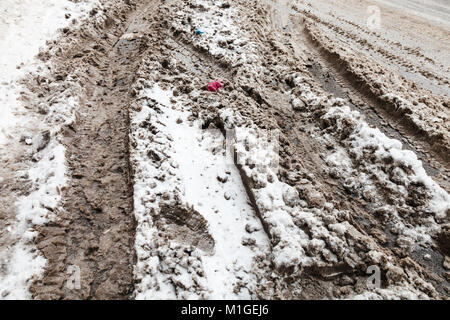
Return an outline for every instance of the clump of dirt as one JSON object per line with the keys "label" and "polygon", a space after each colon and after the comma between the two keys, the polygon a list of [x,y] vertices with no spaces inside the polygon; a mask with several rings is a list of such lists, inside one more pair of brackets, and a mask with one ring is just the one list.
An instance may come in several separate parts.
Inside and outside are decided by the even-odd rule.
{"label": "clump of dirt", "polygon": [[188,244],[198,248],[210,254],[212,254],[214,250],[214,238],[209,234],[208,229],[207,222],[200,213],[193,209],[177,206],[162,205],[159,214],[154,216],[155,223],[158,229],[166,233],[167,236],[176,240],[184,244]]}
{"label": "clump of dirt", "polygon": [[[450,257],[450,225],[448,224],[447,224],[443,226],[442,230],[438,236],[438,238],[437,238],[440,250],[443,254],[449,257]],[[448,212],[447,215],[449,214]]]}

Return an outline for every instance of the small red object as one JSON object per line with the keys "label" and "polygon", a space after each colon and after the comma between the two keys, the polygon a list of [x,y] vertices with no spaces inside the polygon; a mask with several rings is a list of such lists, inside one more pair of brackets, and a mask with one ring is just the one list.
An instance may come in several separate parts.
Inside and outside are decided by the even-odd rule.
{"label": "small red object", "polygon": [[215,80],[217,81],[213,81],[208,84],[207,91],[214,92],[218,90],[219,88],[223,87],[223,86],[220,81],[221,80]]}

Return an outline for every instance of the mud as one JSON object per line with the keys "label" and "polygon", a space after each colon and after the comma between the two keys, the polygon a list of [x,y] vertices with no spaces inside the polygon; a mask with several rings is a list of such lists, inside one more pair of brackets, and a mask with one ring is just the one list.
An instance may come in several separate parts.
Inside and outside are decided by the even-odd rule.
{"label": "mud", "polygon": [[175,237],[176,241],[179,241],[180,243],[189,244],[211,254],[214,250],[214,239],[208,232],[207,221],[197,212],[195,210],[181,207],[176,207],[162,206],[160,216],[156,216],[155,220],[159,230],[166,232],[168,237]]}
{"label": "mud", "polygon": [[[247,141],[233,140],[231,147],[248,161],[234,160],[253,211],[270,243],[269,252],[259,251],[252,258],[252,274],[259,286],[244,282],[235,285],[236,293],[245,288],[254,299],[342,299],[354,297],[396,299],[410,298],[447,299],[450,290],[445,262],[449,254],[448,209],[441,212],[430,207],[435,196],[449,190],[448,133],[447,128],[448,106],[444,96],[421,87],[409,77],[402,78],[400,87],[389,76],[378,82],[374,77],[382,67],[375,61],[358,54],[359,46],[344,52],[332,37],[333,31],[357,42],[356,32],[373,36],[399,49],[401,44],[364,31],[360,24],[340,17],[336,19],[351,26],[353,33],[330,23],[310,12],[302,0],[278,17],[277,1],[233,1],[226,6],[212,1],[127,1],[103,0],[103,7],[92,11],[92,19],[78,29],[68,30],[39,57],[52,63],[51,80],[59,85],[52,86],[35,75],[25,81],[37,101],[48,101],[69,89],[81,101],[74,122],[63,128],[60,140],[65,147],[70,181],[61,192],[62,200],[51,221],[35,228],[40,232],[34,243],[47,261],[43,277],[32,284],[31,291],[36,299],[131,299],[137,296],[160,297],[153,292],[171,292],[178,298],[208,298],[203,262],[217,250],[216,236],[201,211],[182,203],[179,189],[163,194],[146,194],[153,204],[143,207],[142,218],[136,212],[136,185],[146,173],[136,172],[140,166],[131,155],[141,146],[145,147],[144,153],[158,173],[153,178],[160,184],[180,180],[170,168],[164,171],[170,158],[159,141],[161,134],[154,125],[164,125],[160,104],[144,95],[153,84],[172,91],[171,105],[185,105],[191,126],[198,119],[204,129],[217,128],[225,135],[226,130],[244,128],[279,132],[279,166],[277,172],[264,165],[253,164]],[[426,172],[438,185],[414,180],[416,167],[379,153],[391,151],[385,145],[372,145],[372,136],[357,144],[363,120],[387,136],[402,142],[402,147],[397,152],[408,150],[420,159]],[[217,30],[200,38],[194,34],[196,23],[220,23],[227,10],[235,10],[226,30]],[[382,288],[367,288],[367,269],[378,265],[382,274]],[[446,87],[446,75],[425,67],[414,72],[438,82],[438,88]],[[73,266],[79,267],[82,287],[76,290],[67,288]],[[436,58],[406,46],[407,55],[434,65]],[[207,82],[221,78],[224,87],[213,93],[206,92]],[[0,193],[8,193],[18,182],[6,174]],[[44,150],[53,137],[43,132],[36,148]],[[136,239],[148,225],[156,228],[150,239]],[[153,113],[147,118],[132,122],[142,108],[150,108]],[[408,61],[401,55],[391,58],[390,63],[408,66]],[[255,239],[245,239],[241,245],[255,247]],[[403,101],[385,96],[394,90]],[[2,246],[14,241],[1,234]],[[10,209],[14,199],[1,205]],[[0,220],[2,231],[9,217]],[[158,261],[155,268],[147,260]],[[395,72],[386,68],[387,76]]]}
{"label": "mud", "polygon": [[[317,17],[309,13],[305,16],[312,19],[315,23],[306,20],[304,29],[307,33],[307,36],[313,44],[317,46],[323,56],[345,77],[348,82],[368,100],[380,110],[384,110],[386,116],[394,119],[395,123],[400,125],[406,135],[412,136],[412,140],[418,141],[422,140],[421,148],[427,148],[427,153],[433,153],[442,159],[441,163],[447,170],[448,159],[447,140],[444,119],[440,128],[427,119],[432,119],[436,116],[445,119],[449,116],[446,110],[446,98],[435,96],[423,89],[417,87],[410,81],[393,76],[395,80],[388,80],[385,87],[379,87],[375,73],[384,74],[386,69],[376,64],[370,64],[367,71],[360,67],[355,67],[353,60],[338,49],[339,45],[335,44],[317,27],[316,22],[325,23]],[[419,120],[415,115],[422,106],[429,115]],[[413,104],[409,107],[400,102],[401,97],[405,97],[409,100],[413,100]],[[360,66],[364,65],[364,58],[360,58]],[[394,93],[397,97],[389,98],[389,93]],[[397,81],[403,82],[398,86]],[[416,93],[411,96],[411,92]]]}
{"label": "mud", "polygon": [[[67,149],[67,159],[72,179],[67,189],[63,191],[62,207],[56,220],[39,228],[39,235],[36,242],[48,262],[43,279],[33,284],[31,290],[35,298],[42,299],[127,299],[133,293],[134,237],[135,224],[132,197],[133,193],[128,151],[128,126],[129,88],[134,78],[133,70],[139,62],[138,55],[144,43],[119,40],[135,17],[138,9],[134,6],[112,2],[105,21],[99,24],[89,23],[72,34],[73,41],[54,49],[58,52],[54,59],[56,73],[63,72],[65,77],[70,76],[78,78],[83,87],[81,99],[83,103],[77,111],[78,115],[75,123],[63,130],[63,143]],[[70,265],[78,268],[81,279],[81,288],[73,290],[67,286]],[[53,92],[43,92],[36,87],[36,94],[49,95]],[[140,3],[143,7],[149,3]]]}

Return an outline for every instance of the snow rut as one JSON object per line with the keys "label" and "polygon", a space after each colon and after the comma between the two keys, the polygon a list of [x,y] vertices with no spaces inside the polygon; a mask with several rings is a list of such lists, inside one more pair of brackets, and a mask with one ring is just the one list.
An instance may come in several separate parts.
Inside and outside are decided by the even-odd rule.
{"label": "snow rut", "polygon": [[356,56],[339,42],[334,40],[318,26],[314,22],[322,20],[309,13],[304,13],[307,18],[312,20],[306,20],[304,29],[309,39],[332,66],[342,74],[344,79],[349,82],[350,86],[361,92],[363,96],[379,109],[379,112],[384,113],[389,123],[403,131],[414,140],[421,143],[420,148],[426,148],[427,152],[438,158],[444,167],[448,168],[448,136],[445,123],[448,116],[446,110],[444,98],[418,86],[402,76],[398,76],[369,56],[362,55]]}

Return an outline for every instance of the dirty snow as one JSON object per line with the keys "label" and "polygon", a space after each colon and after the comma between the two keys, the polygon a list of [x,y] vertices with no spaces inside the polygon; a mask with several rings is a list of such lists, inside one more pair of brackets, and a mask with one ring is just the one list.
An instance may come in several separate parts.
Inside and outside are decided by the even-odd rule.
{"label": "dirty snow", "polygon": [[2,71],[0,75],[0,145],[14,134],[14,129],[19,120],[16,116],[16,112],[26,112],[17,100],[22,89],[16,81],[25,76],[27,72],[35,70],[40,63],[35,57],[39,53],[39,49],[46,45],[46,41],[54,39],[57,34],[57,30],[74,23],[88,12],[94,1],[85,1],[76,3],[66,0],[46,0],[37,2],[33,0],[16,1],[12,0],[1,0],[0,5],[0,46],[2,50],[0,54],[0,67]]}
{"label": "dirty snow", "polygon": [[[140,79],[136,84],[136,97],[131,107],[130,150],[134,182],[134,213],[137,221],[135,246],[137,258],[134,274],[136,282],[134,295],[135,299],[252,299],[258,288],[258,260],[273,264],[276,272],[301,275],[305,268],[330,269],[343,262],[354,270],[365,263],[381,264],[385,271],[403,274],[376,242],[350,224],[346,210],[336,209],[307,179],[295,188],[281,181],[277,171],[279,151],[271,145],[255,125],[230,108],[217,112],[231,135],[225,140],[222,132],[213,125],[206,129],[202,128],[203,123],[191,114],[191,102],[166,84]],[[399,141],[387,137],[378,129],[371,128],[359,113],[351,110],[343,100],[317,95],[301,77],[294,77],[294,85],[301,88],[299,97],[290,96],[293,109],[300,112],[322,107],[327,112],[319,120],[329,128],[323,137],[314,137],[334,147],[324,158],[331,174],[341,177],[345,188],[360,194],[369,203],[374,203],[388,215],[401,240],[411,246],[417,244],[430,245],[450,209],[450,197],[425,171],[421,162],[413,152],[405,150]],[[67,183],[64,148],[58,141],[59,125],[73,121],[78,101],[69,94],[61,94],[56,110],[25,140],[33,150],[35,163],[27,172],[33,186],[31,194],[18,200],[17,224],[11,230],[11,235],[20,240],[0,256],[8,267],[7,274],[0,278],[0,288],[6,292],[5,298],[31,298],[27,287],[42,271],[46,261],[31,244],[36,234],[32,227],[52,220],[60,202],[59,190]],[[57,28],[71,23],[73,18],[89,11],[89,4],[49,0],[37,6],[31,1],[16,2],[8,1],[1,4],[0,44],[8,48],[0,57],[0,63],[7,71],[0,78],[0,103],[8,108],[0,109],[0,145],[14,137],[16,125],[27,121],[27,111],[16,101],[22,88],[16,82],[30,69],[45,73],[34,57],[41,45],[55,34]],[[193,0],[171,20],[174,29],[185,34],[196,48],[208,52],[211,58],[236,68],[245,65],[247,73],[258,79],[261,64],[258,49],[238,23],[240,11],[233,6],[223,11],[214,1]],[[357,299],[413,299],[426,297],[418,288],[429,287],[411,271],[402,286],[394,285],[352,296]],[[420,222],[407,221],[396,211],[400,207],[408,207],[404,200],[412,195],[424,200]],[[396,203],[388,206],[379,189],[380,185],[399,196]],[[43,131],[50,130],[50,141],[42,151],[35,150]],[[249,186],[256,208],[252,207],[240,175],[250,181]],[[411,104],[399,97],[386,95],[386,99],[400,101],[399,107]],[[10,46],[11,41],[22,37],[25,42]],[[195,90],[189,96],[212,94]],[[162,68],[155,60],[146,64]],[[67,10],[71,12],[70,20],[63,17]],[[205,33],[195,35],[195,28],[200,28]],[[14,67],[22,61],[25,65],[18,69]],[[48,14],[49,22],[39,17]],[[41,30],[41,22],[50,29]],[[7,26],[9,35],[2,32]],[[187,16],[193,21],[186,24]],[[234,164],[234,152],[238,161]]]}
{"label": "dirty snow", "polygon": [[[199,122],[188,120],[190,108],[179,101],[175,101],[170,90],[163,90],[156,84],[152,88],[142,91],[141,98],[153,100],[153,106],[144,105],[141,111],[133,115],[133,129],[132,138],[137,144],[136,149],[132,151],[132,159],[136,166],[135,189],[135,213],[139,224],[136,245],[138,256],[136,275],[141,282],[137,287],[136,299],[147,299],[189,298],[230,299],[236,298],[249,299],[256,286],[256,279],[252,271],[253,259],[255,255],[263,253],[268,250],[268,242],[261,225],[249,203],[239,174],[225,151],[223,137],[219,130],[202,130]],[[191,270],[181,268],[179,277],[175,281],[172,274],[165,275],[162,265],[168,263],[169,257],[155,257],[151,243],[155,241],[157,231],[149,214],[150,210],[160,211],[159,205],[164,202],[164,193],[171,197],[180,197],[178,205],[190,207],[200,213],[207,222],[208,233],[214,238],[214,251],[209,254],[195,248],[190,249],[197,258],[203,275],[198,281],[202,284],[202,289],[193,289],[194,285],[188,282],[192,277]],[[146,119],[151,119],[157,133],[151,139],[145,129],[137,127]],[[160,155],[162,162],[149,159],[147,154],[150,149]],[[180,245],[190,245],[169,241],[167,252]],[[235,291],[235,287],[241,283],[246,288]],[[253,231],[251,235],[246,232],[247,224]],[[147,268],[152,268],[152,273],[145,275]],[[171,288],[171,283],[184,283]],[[154,194],[162,196],[157,198],[150,199]],[[161,175],[166,175],[165,179],[161,180]],[[251,244],[243,246],[243,241]],[[158,282],[159,286],[155,286],[153,281]]]}
{"label": "dirty snow", "polygon": [[[239,25],[239,11],[234,6],[224,9],[219,6],[216,1],[208,0],[192,0],[190,5],[180,10],[172,23],[172,27],[179,31],[187,34],[193,45],[206,51],[218,61],[222,61],[228,64],[234,68],[244,64],[249,67],[249,71],[256,75],[258,71],[257,64],[257,49],[254,43],[248,39],[247,35]],[[193,35],[193,31],[199,26],[204,33],[200,35]],[[187,17],[192,18],[192,23],[188,24],[185,23]]]}
{"label": "dirty snow", "polygon": [[[16,220],[8,229],[10,237],[17,239],[12,247],[4,248],[0,255],[2,265],[7,266],[0,278],[1,299],[27,299],[31,298],[28,288],[32,281],[38,278],[42,272],[46,262],[36,249],[33,243],[36,233],[32,226],[44,223],[53,218],[53,211],[58,207],[60,199],[60,191],[67,182],[65,159],[65,149],[56,138],[61,124],[73,122],[73,112],[77,106],[77,101],[68,94],[61,94],[53,112],[47,117],[46,122],[38,121],[34,113],[18,100],[21,91],[26,91],[18,81],[29,73],[37,72],[41,75],[45,75],[47,67],[35,57],[41,48],[46,46],[46,41],[57,38],[57,30],[70,24],[77,25],[77,19],[82,19],[95,1],[87,1],[75,3],[71,1],[49,0],[36,2],[31,0],[19,1],[8,0],[0,3],[0,61],[2,72],[0,76],[0,145],[8,144],[8,150],[15,150],[14,144],[22,137],[29,146],[29,152],[33,154],[34,163],[27,164],[27,169],[17,173],[28,177],[32,184],[32,190],[29,195],[19,197],[15,204],[17,209]],[[50,139],[44,142],[43,132],[48,130]],[[1,157],[10,157],[14,154],[2,152]],[[39,145],[43,146],[43,150],[39,150]]]}
{"label": "dirty snow", "polygon": [[34,225],[39,225],[44,223],[51,219],[50,210],[55,210],[59,204],[60,198],[59,191],[67,182],[65,162],[65,148],[57,142],[53,142],[45,150],[41,152],[42,160],[38,162],[36,166],[31,168],[28,172],[30,180],[35,184],[36,188],[29,196],[20,197],[16,203],[17,211],[16,217],[17,223],[10,227],[10,236],[19,240],[15,245],[0,254],[1,258],[5,257],[1,262],[7,267],[6,272],[0,279],[0,286],[1,294],[5,294],[5,299],[27,299],[31,298],[28,288],[32,280],[36,279],[42,272],[46,262],[45,258],[37,251],[33,243],[37,232],[31,227]]}
{"label": "dirty snow", "polygon": [[[315,93],[305,79],[301,77],[293,76],[294,84],[301,88],[301,98],[311,106],[330,106],[325,115],[320,119],[330,125],[329,132],[319,139],[334,141],[330,136],[334,136],[339,142],[334,147],[334,151],[328,154],[326,160],[331,174],[343,178],[345,187],[360,193],[365,199],[378,205],[386,212],[390,212],[396,231],[413,239],[418,244],[432,244],[432,236],[440,231],[439,223],[444,221],[450,208],[450,196],[426,172],[422,163],[414,152],[404,149],[402,144],[399,140],[389,138],[377,128],[370,127],[361,114],[357,111],[351,109],[342,99],[325,97]],[[412,225],[404,221],[398,214],[396,209],[405,205],[404,201],[416,184],[423,187],[427,191],[422,195],[415,195],[415,197],[422,197],[427,203],[427,207],[422,209],[429,215],[422,218],[420,225]],[[378,189],[380,185],[396,193],[397,203],[393,205],[386,205],[386,200],[380,197]]]}
{"label": "dirty snow", "polygon": [[[358,111],[351,111],[349,106],[331,107],[323,119],[336,121],[336,133],[342,132],[349,123],[353,123],[352,132],[345,143],[355,162],[367,168],[356,178],[361,180],[354,182],[369,193],[375,193],[374,184],[366,173],[376,174],[377,180],[382,181],[391,188],[397,190],[404,198],[408,198],[408,189],[413,183],[417,183],[425,187],[431,198],[428,207],[424,210],[432,214],[426,221],[422,221],[422,225],[415,228],[408,228],[398,221],[399,227],[401,231],[413,237],[417,242],[426,243],[432,243],[431,235],[436,234],[440,229],[433,219],[433,214],[436,220],[441,221],[445,219],[450,208],[450,196],[435,182],[428,176],[423,167],[422,163],[412,151],[404,150],[402,144],[397,140],[388,138],[377,128],[371,128],[361,117]],[[355,175],[348,166],[349,158],[344,156],[342,162],[336,166],[341,169],[342,173],[346,172],[348,177]],[[389,172],[385,173],[386,163],[391,158],[393,162],[393,177],[389,177]],[[368,150],[374,150],[370,155],[377,160],[366,160]],[[329,161],[336,157],[331,155]]]}

